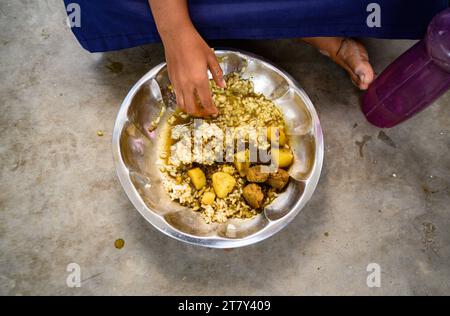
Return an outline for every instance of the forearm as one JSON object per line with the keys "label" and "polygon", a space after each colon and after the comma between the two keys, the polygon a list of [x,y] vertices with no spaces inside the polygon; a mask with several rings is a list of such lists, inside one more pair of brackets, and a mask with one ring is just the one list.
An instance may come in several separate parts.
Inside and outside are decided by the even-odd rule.
{"label": "forearm", "polygon": [[213,104],[208,76],[208,69],[210,70],[214,80],[219,87],[225,87],[222,71],[214,53],[195,28],[190,19],[187,0],[148,0],[150,5],[159,34],[163,42],[169,77],[175,92],[178,107],[189,114],[197,117],[214,116],[218,114],[218,108]]}
{"label": "forearm", "polygon": [[163,42],[172,39],[178,33],[183,30],[194,28],[194,27],[189,16],[187,0],[149,0],[149,2],[157,28]]}

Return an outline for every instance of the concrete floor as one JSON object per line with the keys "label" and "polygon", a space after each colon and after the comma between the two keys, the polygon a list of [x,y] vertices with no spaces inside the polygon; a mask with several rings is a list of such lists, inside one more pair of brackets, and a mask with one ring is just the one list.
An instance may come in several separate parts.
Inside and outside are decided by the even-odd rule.
{"label": "concrete floor", "polygon": [[[382,132],[366,122],[358,106],[359,93],[352,85],[343,71],[309,47],[288,40],[256,42],[226,42],[221,44],[245,49],[261,55],[278,64],[295,77],[309,94],[319,112],[325,135],[326,154],[321,182],[310,203],[287,228],[268,240],[253,246],[228,251],[205,249],[180,243],[161,234],[143,219],[128,200],[116,178],[111,151],[111,133],[118,108],[130,87],[149,69],[163,60],[163,52],[159,44],[105,54],[90,54],[82,50],[65,24],[64,9],[61,0],[35,1],[9,1],[0,2],[0,160],[0,294],[19,295],[39,294],[94,295],[108,294],[247,295],[357,294],[372,295],[450,294],[450,94],[446,94],[433,106],[401,126]],[[407,41],[373,41],[367,42],[374,66],[378,72],[412,44]],[[68,288],[66,266],[72,262],[81,265],[81,288]],[[381,288],[368,288],[366,266],[373,262],[381,266]],[[120,237],[126,242],[122,249],[116,249],[114,243]],[[104,131],[104,137],[96,136],[99,129]]]}

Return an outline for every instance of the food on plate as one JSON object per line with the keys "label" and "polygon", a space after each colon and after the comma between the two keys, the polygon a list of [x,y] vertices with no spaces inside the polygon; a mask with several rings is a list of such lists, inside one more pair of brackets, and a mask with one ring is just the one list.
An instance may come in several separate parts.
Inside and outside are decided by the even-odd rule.
{"label": "food on plate", "polygon": [[172,200],[199,213],[206,223],[222,223],[232,218],[245,219],[256,216],[279,195],[289,182],[289,176],[286,170],[293,162],[293,154],[290,148],[286,125],[283,115],[274,103],[263,95],[255,92],[251,80],[243,79],[236,72],[226,76],[226,88],[220,88],[211,80],[212,97],[220,113],[214,118],[196,119],[176,110],[167,120],[165,142],[159,155],[164,189]]}
{"label": "food on plate", "polygon": [[289,176],[288,172],[283,169],[278,168],[277,172],[271,173],[270,174],[266,183],[276,190],[281,190],[286,186],[289,181]]}
{"label": "food on plate", "polygon": [[290,166],[292,164],[293,160],[293,155],[292,151],[288,148],[277,148],[271,150],[272,160],[273,161],[275,166],[282,168],[286,168]]}
{"label": "food on plate", "polygon": [[224,198],[228,196],[228,194],[232,192],[236,184],[236,182],[235,178],[228,173],[224,172],[217,172],[212,175],[212,184],[215,192],[218,198]]}
{"label": "food on plate", "polygon": [[234,162],[235,166],[241,177],[244,177],[247,173],[248,170],[250,166],[249,154],[249,150],[247,148],[245,151],[241,151],[236,153],[235,155]]}
{"label": "food on plate", "polygon": [[206,178],[204,173],[199,167],[191,169],[187,172],[191,180],[191,181],[196,189],[199,190],[203,188],[206,184]]}
{"label": "food on plate", "polygon": [[202,197],[201,203],[204,205],[209,205],[213,204],[216,197],[216,196],[214,192],[205,192]]}
{"label": "food on plate", "polygon": [[263,168],[261,165],[256,165],[254,166],[249,168],[246,177],[249,182],[257,183],[261,183],[266,182],[269,177],[269,173],[265,170]]}
{"label": "food on plate", "polygon": [[279,147],[280,146],[283,146],[287,144],[287,138],[283,128],[276,127],[271,126],[267,128],[267,137],[268,141],[272,141],[273,138],[276,142],[278,142]]}
{"label": "food on plate", "polygon": [[260,186],[254,183],[251,183],[244,187],[243,192],[243,196],[246,201],[249,205],[255,209],[259,209],[262,205],[262,203],[264,199],[264,195]]}

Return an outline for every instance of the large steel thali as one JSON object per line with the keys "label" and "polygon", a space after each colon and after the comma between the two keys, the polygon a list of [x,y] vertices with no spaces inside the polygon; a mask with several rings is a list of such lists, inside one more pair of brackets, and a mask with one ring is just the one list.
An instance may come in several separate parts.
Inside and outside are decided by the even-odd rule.
{"label": "large steel thali", "polygon": [[[162,177],[157,165],[158,151],[163,141],[163,126],[174,109],[174,103],[168,92],[169,80],[165,63],[156,66],[140,79],[130,91],[121,105],[114,128],[113,137],[113,152],[117,174],[126,193],[135,207],[147,221],[162,232],[174,238],[188,243],[215,248],[231,248],[249,245],[268,238],[282,229],[300,212],[311,197],[318,183],[322,166],[324,151],[323,135],[317,113],[309,97],[290,76],[270,63],[252,54],[231,50],[219,50],[215,51],[225,74],[237,71],[241,73],[243,78],[248,78],[253,81],[256,92],[262,93],[280,108],[285,117],[294,153],[295,161],[290,170],[291,180],[287,189],[259,215],[250,220],[231,219],[226,223],[206,224],[199,214],[170,200],[161,183]],[[158,128],[150,132],[151,125],[161,115]]]}

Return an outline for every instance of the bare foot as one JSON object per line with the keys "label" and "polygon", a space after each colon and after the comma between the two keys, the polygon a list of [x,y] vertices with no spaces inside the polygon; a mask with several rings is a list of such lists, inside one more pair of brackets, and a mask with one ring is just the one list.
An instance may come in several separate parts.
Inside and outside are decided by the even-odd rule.
{"label": "bare foot", "polygon": [[314,38],[303,38],[302,40],[317,48],[321,53],[327,56],[347,71],[349,74],[353,83],[361,90],[366,90],[374,79],[374,72],[372,66],[370,65],[367,51],[362,44],[350,38],[332,37],[316,37]]}

